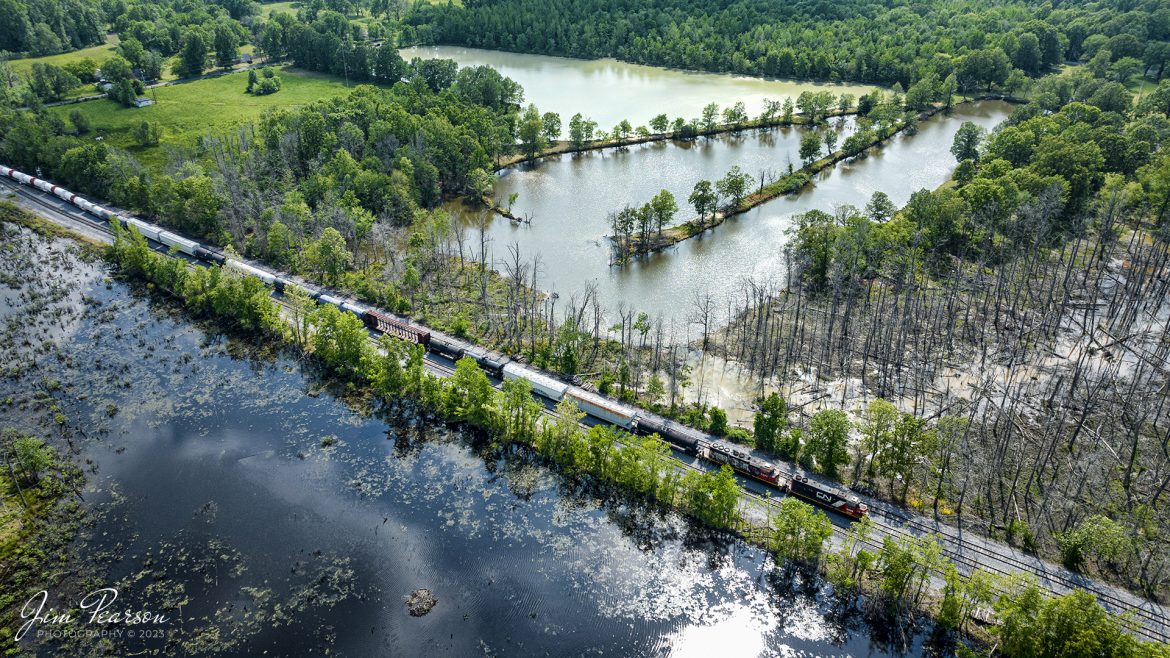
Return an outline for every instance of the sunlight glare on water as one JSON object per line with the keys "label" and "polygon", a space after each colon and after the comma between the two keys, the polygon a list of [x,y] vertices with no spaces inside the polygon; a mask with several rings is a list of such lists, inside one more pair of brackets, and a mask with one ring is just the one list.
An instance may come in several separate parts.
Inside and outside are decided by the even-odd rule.
{"label": "sunlight glare on water", "polygon": [[670,639],[671,649],[670,655],[674,658],[709,658],[715,656],[731,658],[753,658],[760,655],[766,648],[765,637],[770,629],[760,618],[744,606],[728,606],[722,609],[709,610],[709,617],[716,619],[713,623],[701,623],[685,627]]}

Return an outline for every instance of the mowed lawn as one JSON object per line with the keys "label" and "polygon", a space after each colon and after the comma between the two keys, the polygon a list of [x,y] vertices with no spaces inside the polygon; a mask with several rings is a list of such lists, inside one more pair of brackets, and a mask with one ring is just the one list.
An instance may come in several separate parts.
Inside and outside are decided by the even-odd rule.
{"label": "mowed lawn", "polygon": [[45,63],[62,66],[71,62],[87,58],[92,59],[99,64],[113,54],[115,46],[120,42],[116,34],[109,34],[105,44],[99,45],[59,54],[11,60],[10,63],[15,72],[22,76],[31,73],[33,63]]}
{"label": "mowed lawn", "polygon": [[284,2],[277,2],[261,4],[261,15],[265,20],[275,12],[282,12],[296,15],[302,3],[298,1],[288,1]]}
{"label": "mowed lawn", "polygon": [[1127,89],[1135,95],[1135,102],[1140,102],[1144,97],[1157,89],[1161,81],[1154,81],[1142,76],[1136,76],[1130,80],[1126,84]]}
{"label": "mowed lawn", "polygon": [[[50,108],[67,121],[71,112],[80,111],[89,118],[92,129],[85,137],[91,140],[101,136],[106,143],[127,149],[146,166],[160,166],[165,164],[164,145],[171,144],[186,147],[192,146],[199,136],[223,134],[238,125],[255,120],[267,109],[302,106],[320,98],[346,93],[347,89],[342,81],[325,76],[291,69],[282,69],[277,72],[282,82],[281,90],[271,95],[257,96],[246,93],[247,72],[238,72],[219,77],[147,90],[146,96],[156,99],[156,104],[142,108],[127,108],[110,100],[104,99]],[[160,126],[163,130],[159,146],[145,147],[138,145],[131,132],[144,120]]]}
{"label": "mowed lawn", "polygon": [[[115,53],[115,48],[120,42],[118,35],[112,33],[107,35],[105,44],[53,55],[38,57],[11,60],[11,64],[17,75],[28,76],[34,63],[45,63],[62,66],[72,62],[88,58],[93,60],[99,68],[103,62]],[[65,98],[72,98],[100,93],[91,82],[86,82],[67,94]],[[173,80],[177,78],[171,71],[171,66],[176,57],[168,57],[163,66],[161,80],[166,81]],[[253,46],[247,45],[240,52],[246,52]]]}

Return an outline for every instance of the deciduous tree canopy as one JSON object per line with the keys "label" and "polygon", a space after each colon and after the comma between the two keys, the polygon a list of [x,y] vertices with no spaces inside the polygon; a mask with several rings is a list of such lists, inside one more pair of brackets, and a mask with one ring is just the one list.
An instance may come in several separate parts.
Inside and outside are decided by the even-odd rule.
{"label": "deciduous tree canopy", "polygon": [[1157,48],[1147,53],[1148,46],[1170,38],[1170,18],[1165,7],[1151,0],[1119,7],[1111,4],[1061,5],[1059,9],[1020,0],[998,3],[981,0],[936,1],[896,7],[874,0],[772,2],[767,0],[660,0],[648,3],[637,0],[505,0],[494,2],[467,1],[462,9],[445,3],[421,4],[409,20],[421,41],[517,51],[593,58],[610,56],[641,63],[700,70],[724,71],[767,76],[850,80],[901,85],[905,88],[931,74],[941,80],[954,73],[971,89],[1004,84],[1013,66],[1035,76],[1068,60],[1092,55],[1104,45],[1111,47],[1110,58],[1147,57],[1146,65],[1161,68],[1167,57]]}

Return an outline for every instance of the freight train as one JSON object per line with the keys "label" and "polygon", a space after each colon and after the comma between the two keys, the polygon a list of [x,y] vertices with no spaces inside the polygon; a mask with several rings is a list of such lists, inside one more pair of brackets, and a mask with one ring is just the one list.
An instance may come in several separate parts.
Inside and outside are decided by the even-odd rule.
{"label": "freight train", "polygon": [[553,375],[514,360],[507,356],[413,322],[406,318],[383,312],[271,271],[225,255],[216,249],[188,239],[132,216],[116,212],[42,179],[0,165],[0,175],[53,195],[102,220],[116,220],[125,227],[133,227],[146,238],[204,262],[213,263],[259,279],[279,292],[292,283],[301,287],[318,303],[332,305],[358,316],[370,330],[423,346],[427,350],[454,360],[469,357],[492,376],[506,380],[520,378],[528,381],[534,393],[555,403],[568,398],[588,416],[632,432],[657,435],[687,454],[716,464],[727,465],[738,472],[808,501],[855,519],[863,518],[869,508],[857,498],[807,478],[786,479],[776,465],[738,448],[732,447],[707,434],[653,413],[561,381]]}

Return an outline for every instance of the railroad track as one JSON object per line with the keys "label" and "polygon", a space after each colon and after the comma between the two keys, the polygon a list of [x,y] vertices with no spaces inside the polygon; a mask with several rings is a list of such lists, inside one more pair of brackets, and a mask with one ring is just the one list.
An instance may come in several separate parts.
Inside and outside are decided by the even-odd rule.
{"label": "railroad track", "polygon": [[1012,548],[1010,553],[995,549],[977,538],[973,541],[963,538],[958,529],[942,524],[932,527],[913,519],[902,519],[903,527],[888,523],[880,526],[884,533],[903,538],[936,534],[942,541],[943,553],[957,565],[965,565],[969,570],[978,569],[1004,576],[1022,573],[1030,573],[1041,578],[1040,586],[1055,592],[1054,585],[1063,588],[1064,592],[1080,589],[1092,592],[1107,610],[1119,614],[1129,614],[1142,623],[1133,629],[1135,634],[1152,641],[1165,643],[1170,633],[1170,620],[1162,606],[1134,595],[1130,598],[1113,593],[1090,578],[1077,574],[1033,556],[1019,557]]}
{"label": "railroad track", "polygon": [[[1002,575],[1010,575],[1021,572],[1034,574],[1041,579],[1041,586],[1051,592],[1062,593],[1078,588],[1090,591],[1112,612],[1131,614],[1142,623],[1133,629],[1135,634],[1145,639],[1164,643],[1170,640],[1170,619],[1162,607],[1134,596],[1131,600],[1110,591],[1113,587],[1103,586],[1088,578],[1078,576],[1037,558],[1021,559],[1012,548],[998,544],[992,545],[978,536],[973,541],[963,537],[961,530],[942,524],[930,525],[912,515],[892,511],[885,503],[870,509],[877,533],[903,539],[932,535],[938,536],[945,556],[968,573],[976,568]],[[80,228],[89,238],[99,234],[108,242],[113,235],[106,221],[96,219],[38,191],[30,190],[12,181],[0,177],[0,182],[26,202],[46,211],[50,220]],[[762,485],[737,474],[742,496],[760,506],[765,513],[777,508],[784,494],[773,487]],[[452,376],[454,369],[428,353],[425,361],[427,369],[442,377]],[[710,469],[676,458],[672,460],[681,469],[700,472]],[[150,243],[153,250],[162,253],[170,252],[165,245]],[[881,542],[876,538],[872,538],[865,543],[880,550]],[[289,306],[279,295],[273,299],[285,309]],[[842,535],[845,530],[834,523],[834,531]],[[552,410],[542,405],[543,414],[554,415]],[[753,490],[753,486],[764,488],[768,494]],[[786,478],[796,477],[793,472],[784,472]],[[775,496],[770,493],[774,490],[781,495]]]}
{"label": "railroad track", "polygon": [[[1137,623],[1130,630],[1140,638],[1157,643],[1166,643],[1170,622],[1159,604],[1143,600],[1128,601],[1111,593],[1087,577],[1080,577],[1057,567],[1041,570],[1037,566],[1052,566],[1037,558],[1032,562],[1001,554],[981,542],[971,542],[920,524],[912,530],[882,521],[871,513],[874,524],[874,535],[860,542],[872,550],[881,551],[884,536],[905,540],[911,540],[933,535],[939,538],[942,555],[968,574],[978,569],[1000,576],[1011,576],[1023,573],[1039,576],[1039,587],[1054,593],[1065,593],[1054,590],[1053,583],[1062,586],[1065,592],[1080,589],[1091,592],[1106,609],[1116,614],[1130,614]],[[784,494],[779,497],[766,496],[744,489],[743,494],[765,506],[778,506]],[[834,530],[844,535],[845,529],[834,525]],[[934,576],[943,576],[943,571],[935,571]],[[903,520],[908,526],[916,522]],[[944,526],[954,533],[959,530]],[[1151,606],[1163,612],[1150,610]]]}

